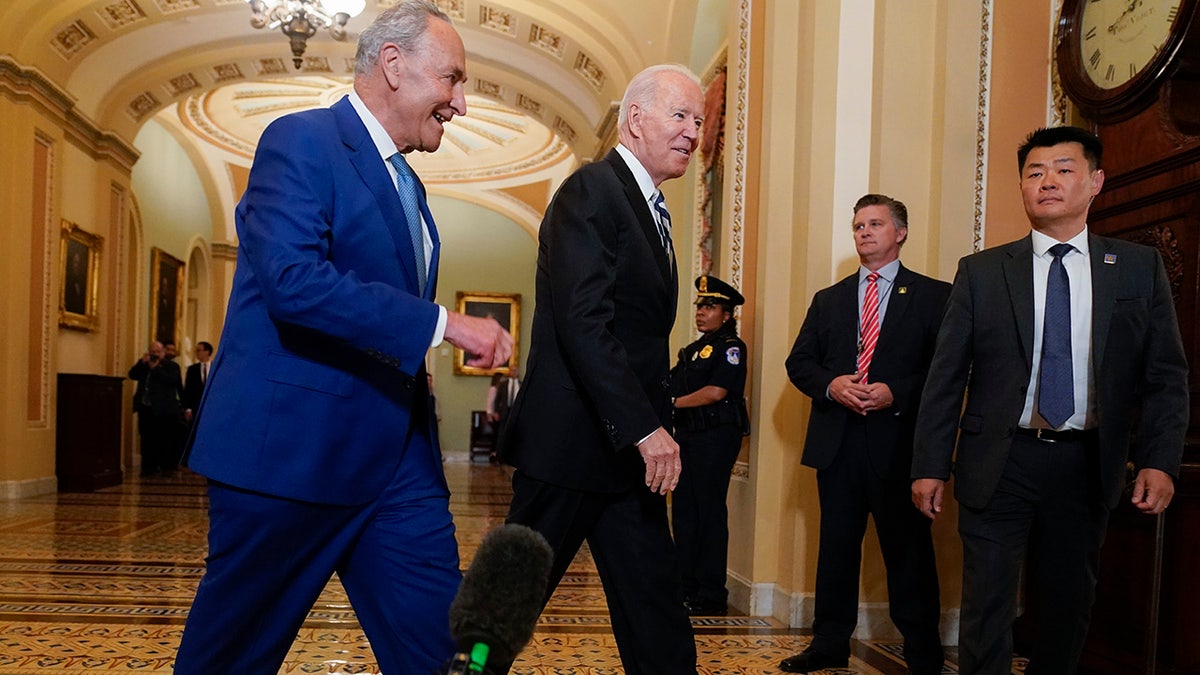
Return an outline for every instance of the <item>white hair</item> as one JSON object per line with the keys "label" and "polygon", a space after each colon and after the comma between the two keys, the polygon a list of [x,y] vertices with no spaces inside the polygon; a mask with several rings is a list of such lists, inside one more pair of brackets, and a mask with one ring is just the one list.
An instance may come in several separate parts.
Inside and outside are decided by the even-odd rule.
{"label": "white hair", "polygon": [[684,65],[676,63],[669,63],[648,67],[634,76],[628,85],[624,94],[619,111],[618,122],[618,127],[624,129],[627,124],[630,107],[635,104],[642,108],[649,107],[652,103],[657,93],[659,74],[666,72],[674,72],[683,75],[700,87],[700,78]]}

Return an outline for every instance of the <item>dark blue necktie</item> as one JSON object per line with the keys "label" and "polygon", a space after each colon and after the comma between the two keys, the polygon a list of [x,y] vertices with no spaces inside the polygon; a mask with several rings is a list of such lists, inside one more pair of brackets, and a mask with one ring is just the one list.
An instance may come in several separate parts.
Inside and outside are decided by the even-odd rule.
{"label": "dark blue necktie", "polygon": [[1057,429],[1074,414],[1074,389],[1071,347],[1071,325],[1070,288],[1068,275],[1063,263],[1063,257],[1074,249],[1070,244],[1058,243],[1048,250],[1053,256],[1047,280],[1039,379],[1038,411],[1051,428]]}
{"label": "dark blue necktie", "polygon": [[421,194],[415,174],[401,153],[397,153],[388,158],[397,172],[397,188],[406,218],[416,265],[420,292],[424,294],[427,278],[423,227],[421,219],[420,198]]}
{"label": "dark blue necktie", "polygon": [[656,214],[656,224],[661,243],[667,256],[668,268],[672,267],[674,260],[672,242],[670,233],[671,219],[662,193],[659,190],[654,197],[653,204]]}

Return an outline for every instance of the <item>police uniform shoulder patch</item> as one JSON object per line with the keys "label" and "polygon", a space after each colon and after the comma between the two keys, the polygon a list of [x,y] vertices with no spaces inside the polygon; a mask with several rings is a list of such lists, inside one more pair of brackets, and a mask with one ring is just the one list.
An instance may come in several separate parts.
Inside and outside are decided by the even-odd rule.
{"label": "police uniform shoulder patch", "polygon": [[740,362],[740,347],[731,347],[726,350],[726,359],[729,364],[734,365],[738,365]]}
{"label": "police uniform shoulder patch", "polygon": [[713,351],[712,345],[705,345],[699,353],[700,358],[709,358]]}

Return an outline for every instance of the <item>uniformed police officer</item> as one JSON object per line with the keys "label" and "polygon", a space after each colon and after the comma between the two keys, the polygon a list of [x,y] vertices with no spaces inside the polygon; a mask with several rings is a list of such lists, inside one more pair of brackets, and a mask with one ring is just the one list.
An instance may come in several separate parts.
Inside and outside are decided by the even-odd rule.
{"label": "uniformed police officer", "polygon": [[679,360],[671,372],[672,400],[674,408],[675,438],[680,447],[683,470],[672,500],[672,519],[688,612],[692,615],[725,615],[727,606],[726,574],[728,539],[726,496],[733,467],[740,450],[742,437],[749,433],[744,397],[747,368],[745,343],[738,337],[732,308],[745,302],[743,296],[727,283],[709,274],[695,279],[697,292],[695,324],[702,337],[679,352]]}

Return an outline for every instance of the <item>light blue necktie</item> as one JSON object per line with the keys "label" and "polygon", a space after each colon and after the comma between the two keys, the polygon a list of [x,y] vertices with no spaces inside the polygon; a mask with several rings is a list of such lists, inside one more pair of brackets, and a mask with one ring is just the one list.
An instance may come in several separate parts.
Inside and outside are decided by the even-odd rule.
{"label": "light blue necktie", "polygon": [[661,243],[667,256],[668,268],[672,268],[674,260],[672,242],[670,234],[671,222],[671,218],[661,191],[657,191],[653,201],[653,205],[657,216],[656,221],[657,229]]}
{"label": "light blue necktie", "polygon": [[1058,243],[1048,250],[1053,256],[1047,280],[1039,379],[1038,411],[1051,428],[1058,429],[1075,411],[1071,341],[1071,315],[1069,278],[1063,262],[1063,257],[1074,249],[1070,244]]}
{"label": "light blue necktie", "polygon": [[418,180],[401,153],[396,153],[388,159],[397,172],[397,188],[407,222],[417,270],[420,292],[424,293],[427,280],[427,272],[425,258],[424,236],[420,209],[421,192],[418,185]]}

